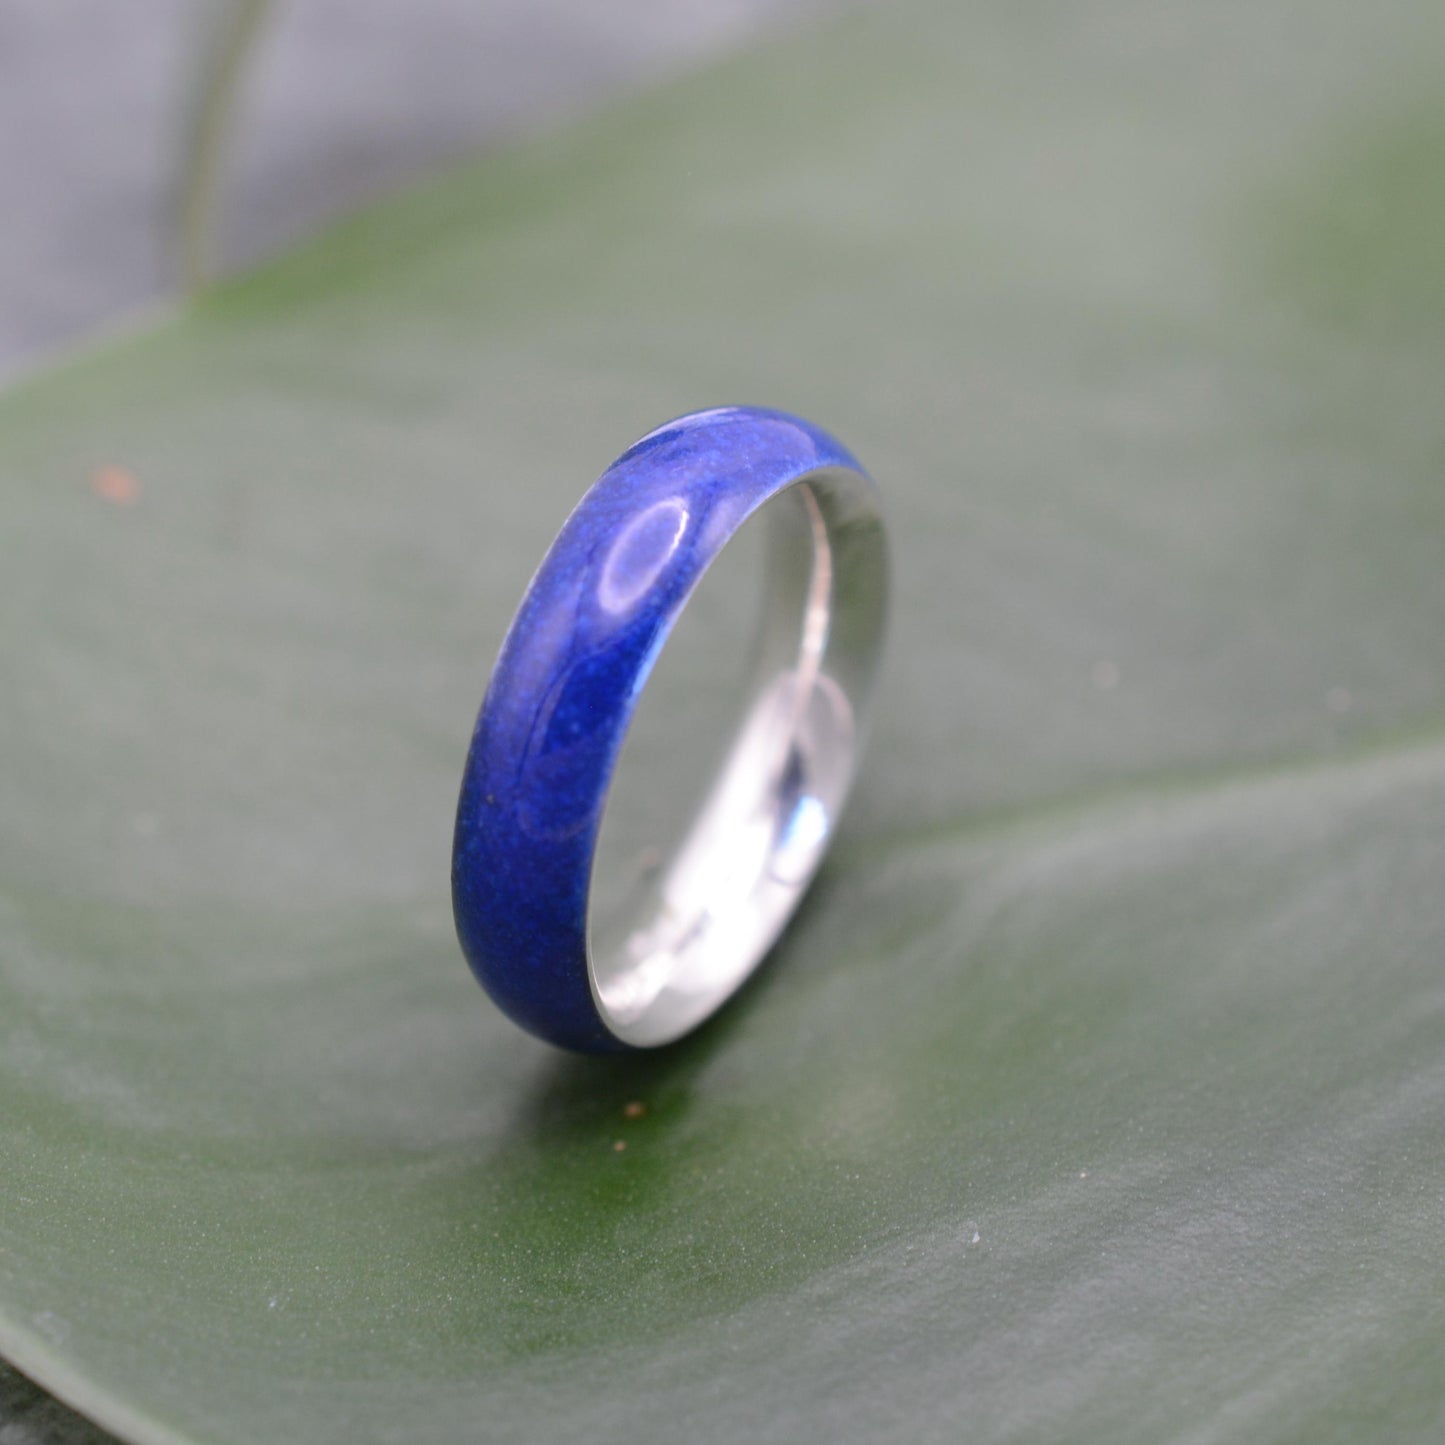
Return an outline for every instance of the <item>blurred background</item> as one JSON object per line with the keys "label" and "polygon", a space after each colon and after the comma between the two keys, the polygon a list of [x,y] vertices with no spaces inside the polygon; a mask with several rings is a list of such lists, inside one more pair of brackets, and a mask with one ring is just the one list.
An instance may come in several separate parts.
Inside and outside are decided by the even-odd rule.
{"label": "blurred background", "polygon": [[258,260],[358,204],[525,129],[556,124],[629,89],[658,81],[840,5],[840,0],[610,0],[607,5],[491,0],[167,0],[7,0],[0,14],[0,381],[175,291],[187,265],[185,231],[188,202],[200,204],[206,265],[224,271]]}

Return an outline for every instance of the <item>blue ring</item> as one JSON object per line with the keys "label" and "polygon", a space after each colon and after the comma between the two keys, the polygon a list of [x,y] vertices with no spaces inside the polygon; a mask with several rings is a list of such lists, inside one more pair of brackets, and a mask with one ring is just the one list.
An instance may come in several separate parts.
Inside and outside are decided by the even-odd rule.
{"label": "blue ring", "polygon": [[584,495],[543,560],[507,635],[478,716],[464,773],[455,828],[452,878],[455,919],[462,948],[479,981],[513,1020],[548,1041],[585,1053],[628,1051],[598,1013],[588,978],[586,931],[590,871],[608,787],[635,704],[663,643],[696,582],[747,518],[780,490],[821,468],[863,469],[836,439],[798,417],[766,409],[738,407],[692,413],[655,430],[624,453]]}

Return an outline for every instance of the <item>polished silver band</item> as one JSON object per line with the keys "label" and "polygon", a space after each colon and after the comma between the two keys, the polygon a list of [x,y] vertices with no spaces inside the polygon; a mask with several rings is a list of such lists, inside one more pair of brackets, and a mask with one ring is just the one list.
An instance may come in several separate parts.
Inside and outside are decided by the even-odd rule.
{"label": "polished silver band", "polygon": [[[775,942],[804,893],[832,840],[856,771],[881,651],[886,613],[887,561],[877,493],[867,476],[844,467],[829,467],[805,474],[763,503],[756,516],[767,532],[760,624],[734,739],[719,772],[678,844],[665,855],[654,848],[624,909],[602,918],[594,902],[602,890],[591,889],[587,925],[588,976],[595,1006],[613,1035],[631,1046],[658,1046],[688,1032],[732,994]],[[609,849],[606,815],[593,872]]]}

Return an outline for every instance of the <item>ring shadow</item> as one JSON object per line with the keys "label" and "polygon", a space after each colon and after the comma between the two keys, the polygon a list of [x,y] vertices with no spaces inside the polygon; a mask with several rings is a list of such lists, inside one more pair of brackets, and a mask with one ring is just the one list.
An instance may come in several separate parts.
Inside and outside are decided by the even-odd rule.
{"label": "ring shadow", "polygon": [[[450,1183],[458,1210],[489,1199],[488,1228],[467,1248],[494,1287],[498,1277],[488,1263],[503,1240],[512,1265],[507,1288],[489,1288],[482,1329],[507,1355],[556,1359],[622,1332],[635,1342],[732,1311],[761,1296],[792,1287],[835,1261],[856,1229],[807,1229],[803,1220],[819,1218],[819,1198],[793,1167],[798,1153],[774,1121],[760,1138],[756,1110],[728,1107],[728,1076],[716,1072],[705,1090],[699,1083],[757,1022],[756,1012],[782,984],[800,933],[827,903],[828,885],[822,876],[763,963],[719,1012],[683,1040],[657,1049],[595,1058],[555,1052],[526,1086],[494,1149]],[[823,1213],[851,1211],[851,1200],[834,1189]]]}
{"label": "ring shadow", "polygon": [[840,880],[839,871],[826,865],[760,964],[716,1013],[683,1038],[664,1046],[596,1057],[556,1051],[525,1093],[505,1137],[510,1147],[541,1149],[592,1137],[604,1125],[620,1128],[625,1122],[647,1120],[652,1127],[680,1122],[685,1117],[696,1080],[739,1034],[760,1004],[784,982],[780,972],[787,969],[799,939],[827,904],[827,897]]}

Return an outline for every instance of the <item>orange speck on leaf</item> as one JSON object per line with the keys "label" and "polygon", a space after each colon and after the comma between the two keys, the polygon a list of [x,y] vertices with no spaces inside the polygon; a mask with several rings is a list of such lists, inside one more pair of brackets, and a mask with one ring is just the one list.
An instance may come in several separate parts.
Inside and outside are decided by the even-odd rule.
{"label": "orange speck on leaf", "polygon": [[624,1117],[630,1120],[636,1120],[644,1117],[647,1111],[645,1103],[638,1101],[631,1101],[623,1109]]}
{"label": "orange speck on leaf", "polygon": [[100,498],[114,505],[121,506],[131,506],[139,499],[140,486],[134,475],[122,467],[114,465],[105,465],[96,468],[91,475],[90,483],[92,491]]}

